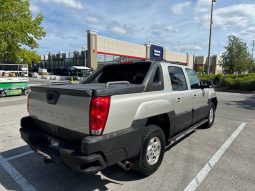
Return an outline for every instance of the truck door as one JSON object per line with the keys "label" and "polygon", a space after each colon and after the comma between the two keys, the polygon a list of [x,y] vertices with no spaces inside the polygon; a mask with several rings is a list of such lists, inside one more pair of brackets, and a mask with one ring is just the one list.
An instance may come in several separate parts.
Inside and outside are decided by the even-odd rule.
{"label": "truck door", "polygon": [[172,89],[172,93],[174,101],[175,120],[174,121],[175,126],[174,129],[174,134],[178,133],[190,126],[192,122],[192,96],[191,92],[188,87],[186,78],[183,70],[182,67],[176,66],[169,66],[168,68],[171,84]]}
{"label": "truck door", "polygon": [[208,92],[201,88],[201,84],[199,79],[197,75],[192,69],[186,68],[185,68],[189,81],[190,86],[192,94],[192,100],[193,116],[193,120],[192,122],[193,124],[203,119],[207,115],[207,111],[206,109],[208,105]]}

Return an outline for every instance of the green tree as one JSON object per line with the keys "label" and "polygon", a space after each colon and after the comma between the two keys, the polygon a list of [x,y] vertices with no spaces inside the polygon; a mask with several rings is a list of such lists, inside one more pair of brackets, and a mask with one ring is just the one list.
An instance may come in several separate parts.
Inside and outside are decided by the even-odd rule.
{"label": "green tree", "polygon": [[204,74],[205,70],[203,66],[198,66],[200,67],[196,67],[195,70],[199,75],[200,75]]}
{"label": "green tree", "polygon": [[224,48],[227,50],[223,53],[221,57],[222,59],[221,63],[224,69],[227,70],[228,73],[236,73],[234,72],[240,73],[244,72],[249,71],[251,70],[254,63],[252,59],[247,46],[246,43],[236,36],[232,35],[231,34],[228,38],[228,45]]}
{"label": "green tree", "polygon": [[33,49],[39,47],[38,42],[46,34],[42,26],[40,26],[43,20],[43,15],[39,14],[33,18],[30,8],[30,4],[29,0],[0,0],[0,62],[11,62],[23,64],[30,64],[34,61],[40,61],[40,56]]}

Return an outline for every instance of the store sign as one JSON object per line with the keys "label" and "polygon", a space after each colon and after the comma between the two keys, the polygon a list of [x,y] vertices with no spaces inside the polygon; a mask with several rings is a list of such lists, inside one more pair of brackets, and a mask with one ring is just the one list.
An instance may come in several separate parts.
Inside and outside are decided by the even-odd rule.
{"label": "store sign", "polygon": [[163,58],[163,47],[155,45],[151,45],[150,48],[150,60],[155,61],[161,61]]}

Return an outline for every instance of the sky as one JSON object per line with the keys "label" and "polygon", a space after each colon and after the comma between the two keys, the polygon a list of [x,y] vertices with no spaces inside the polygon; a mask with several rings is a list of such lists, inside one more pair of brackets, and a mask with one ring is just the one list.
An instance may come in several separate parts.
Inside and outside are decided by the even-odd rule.
{"label": "sky", "polygon": [[[152,43],[159,44],[163,46],[171,51],[199,55],[207,55],[208,49],[209,27],[211,0],[30,0],[30,8],[34,17],[41,12],[44,16],[44,20],[42,24],[47,34],[39,43],[38,53],[41,54],[75,51],[80,51],[87,48],[87,30],[91,29],[96,31],[99,35],[140,44]],[[219,54],[223,52],[227,42],[227,37],[231,34],[236,35],[246,42],[250,50],[255,37],[255,0],[217,0],[214,6],[211,54]]]}

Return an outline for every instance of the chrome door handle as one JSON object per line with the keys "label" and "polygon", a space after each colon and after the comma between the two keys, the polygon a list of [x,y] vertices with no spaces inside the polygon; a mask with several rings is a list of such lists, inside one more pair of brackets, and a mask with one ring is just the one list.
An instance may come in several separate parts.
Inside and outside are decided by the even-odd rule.
{"label": "chrome door handle", "polygon": [[176,98],[176,103],[180,103],[181,102],[181,98]]}

